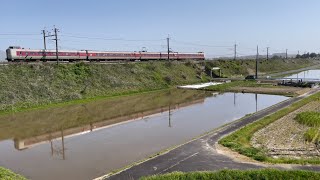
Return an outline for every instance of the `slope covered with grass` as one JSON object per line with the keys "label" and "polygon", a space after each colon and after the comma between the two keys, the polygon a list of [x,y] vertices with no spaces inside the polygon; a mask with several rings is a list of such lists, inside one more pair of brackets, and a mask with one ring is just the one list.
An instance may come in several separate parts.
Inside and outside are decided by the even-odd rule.
{"label": "slope covered with grass", "polygon": [[[319,64],[320,62],[319,60],[311,59],[272,59],[268,60],[264,59],[260,59],[258,65],[258,70],[259,74],[268,74],[285,71],[294,70],[307,67],[312,66],[316,64]],[[255,73],[255,67],[256,61],[254,60],[218,60],[214,61],[206,62],[206,66],[207,72],[213,67],[220,67],[222,71],[222,76],[225,77],[244,77],[250,74],[250,75],[254,75]],[[214,74],[217,75],[219,74],[218,71],[214,71]]]}
{"label": "slope covered with grass", "polygon": [[208,78],[201,69],[200,64],[189,63],[161,62],[152,62],[148,63],[112,64],[86,64],[82,63],[74,64],[60,64],[59,66],[54,64],[31,64],[0,66],[0,111],[14,111],[31,107],[88,98],[100,96],[112,96],[168,88],[177,85],[202,82],[203,81],[208,81]]}

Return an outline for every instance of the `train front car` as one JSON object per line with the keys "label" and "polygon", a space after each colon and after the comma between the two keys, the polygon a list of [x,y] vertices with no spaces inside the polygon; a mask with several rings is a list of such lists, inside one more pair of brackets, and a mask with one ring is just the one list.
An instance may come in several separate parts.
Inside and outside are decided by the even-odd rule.
{"label": "train front car", "polygon": [[15,61],[17,58],[17,50],[22,49],[18,46],[11,46],[7,49],[6,50],[6,60],[10,62],[11,61]]}
{"label": "train front car", "polygon": [[43,57],[44,52],[41,50],[36,50],[24,49],[18,46],[11,46],[6,50],[7,56],[7,61],[32,61],[41,60]]}

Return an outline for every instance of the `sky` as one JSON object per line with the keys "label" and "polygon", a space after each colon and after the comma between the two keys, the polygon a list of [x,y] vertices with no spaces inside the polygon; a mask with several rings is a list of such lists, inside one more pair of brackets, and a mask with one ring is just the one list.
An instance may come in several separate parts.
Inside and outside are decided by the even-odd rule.
{"label": "sky", "polygon": [[[149,51],[166,51],[166,38],[170,35],[170,46],[172,51],[183,52],[205,52],[208,57],[227,56],[232,56],[234,52],[234,44],[237,44],[237,52],[239,56],[255,54],[256,46],[259,45],[259,54],[266,54],[266,47],[270,47],[270,53],[277,53],[284,52],[287,48],[289,54],[294,54],[308,52],[319,52],[320,42],[320,26],[318,22],[320,15],[320,0],[160,0],[57,0],[53,1],[45,0],[40,1],[36,0],[8,0],[0,2],[0,50],[5,50],[10,44],[32,49],[43,49],[42,29],[52,32],[54,24],[59,30],[59,49],[82,50],[129,51],[139,51],[144,47]],[[54,48],[54,42],[48,38],[47,48]]]}

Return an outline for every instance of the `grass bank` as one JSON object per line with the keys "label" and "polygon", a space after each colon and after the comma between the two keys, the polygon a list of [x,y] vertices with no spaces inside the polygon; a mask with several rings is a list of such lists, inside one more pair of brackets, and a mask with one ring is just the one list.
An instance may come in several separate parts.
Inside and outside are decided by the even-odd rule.
{"label": "grass bank", "polygon": [[[235,61],[227,60],[218,60],[216,61],[208,61],[202,64],[190,62],[185,63],[169,62],[155,62],[139,63],[117,64],[85,64],[81,63],[73,64],[61,64],[58,66],[55,64],[13,64],[6,66],[0,66],[0,113],[7,112],[15,112],[27,109],[46,106],[59,103],[65,103],[86,101],[88,99],[98,99],[108,97],[127,95],[144,92],[170,88],[179,85],[198,83],[209,81],[209,68],[218,66],[222,68],[223,76],[236,77],[252,74],[255,66],[255,61],[251,60],[239,60]],[[319,63],[319,61],[308,59],[300,59],[284,60],[261,60],[259,71],[263,73],[269,73],[301,68],[313,65]]]}
{"label": "grass bank", "polygon": [[20,175],[16,174],[13,172],[7,169],[0,167],[0,179],[3,180],[28,180]]}
{"label": "grass bank", "polygon": [[125,95],[161,89],[169,88],[177,85],[204,82],[210,79],[203,71],[201,65],[190,62],[184,64],[172,62],[150,62],[148,63],[112,64],[105,65],[101,64],[86,64],[82,63],[74,64],[61,64],[58,66],[54,64],[10,65],[0,67],[0,111],[17,111],[24,109],[51,104],[100,97]]}
{"label": "grass bank", "polygon": [[257,83],[257,81],[253,80],[242,80],[244,81],[238,80],[240,81],[233,81],[230,83],[226,83],[218,85],[210,86],[203,89],[205,90],[216,91],[223,92],[230,91],[235,87],[266,87],[270,88],[272,87],[276,88],[276,86],[271,85],[273,84],[261,83]]}
{"label": "grass bank", "polygon": [[300,89],[291,87],[279,86],[273,83],[261,83],[254,80],[239,80],[237,81],[233,81],[230,83],[226,83],[218,85],[211,86],[203,88],[203,90],[209,91],[226,92],[237,92],[250,93],[269,94],[278,95],[282,95],[290,97],[297,95],[298,91],[302,89]]}
{"label": "grass bank", "polygon": [[285,180],[289,179],[302,180],[307,179],[311,180],[315,180],[320,178],[320,173],[316,172],[308,171],[295,170],[288,171],[284,171],[272,169],[264,169],[260,170],[247,170],[243,171],[239,170],[225,170],[213,172],[193,172],[189,173],[175,172],[169,174],[161,175],[157,175],[146,177],[141,178],[141,180],[233,180],[237,179],[256,180],[263,180],[270,179]]}
{"label": "grass bank", "polygon": [[[260,59],[259,62],[258,66],[258,70],[261,75],[292,70],[294,70],[311,66],[315,65],[320,63],[320,61],[319,60],[309,59],[272,59],[268,60],[264,59]],[[214,67],[220,67],[222,71],[222,77],[244,77],[250,74],[253,75],[255,74],[255,60],[217,60],[215,61],[211,61],[206,63],[206,70],[209,74],[211,68]],[[218,76],[218,71],[214,71],[213,73],[217,76]]]}
{"label": "grass bank", "polygon": [[233,150],[241,154],[249,157],[254,159],[258,161],[274,163],[282,163],[303,164],[320,164],[320,158],[304,159],[280,158],[277,159],[267,156],[263,149],[254,148],[250,143],[250,141],[254,133],[272,123],[284,116],[294,111],[308,103],[315,101],[320,97],[320,93],[317,93],[293,104],[292,105],[277,112],[269,116],[264,117],[260,120],[248,125],[233,133],[225,137],[219,141],[220,144]]}

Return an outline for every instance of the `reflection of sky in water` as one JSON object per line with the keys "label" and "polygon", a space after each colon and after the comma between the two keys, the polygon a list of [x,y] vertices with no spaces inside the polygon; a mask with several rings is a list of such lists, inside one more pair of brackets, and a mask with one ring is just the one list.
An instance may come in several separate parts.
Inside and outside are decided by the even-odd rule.
{"label": "reflection of sky in water", "polygon": [[[0,166],[4,166],[35,180],[46,179],[88,179],[100,176],[115,169],[123,167],[136,161],[140,160],[169,147],[185,142],[201,134],[218,127],[224,124],[240,118],[250,113],[263,109],[286,99],[287,97],[269,95],[265,95],[225,93],[212,97],[208,97],[202,102],[183,108],[177,109],[146,117],[140,120],[130,122],[76,136],[64,137],[64,144],[60,138],[52,141],[52,143],[46,142],[21,151],[15,149],[13,141],[9,140],[0,142]],[[64,155],[66,160],[62,160]]]}
{"label": "reflection of sky in water", "polygon": [[307,78],[316,79],[320,79],[320,70],[309,70],[307,71],[301,72],[297,74],[291,75],[287,77],[284,78],[297,78],[302,79]]}

